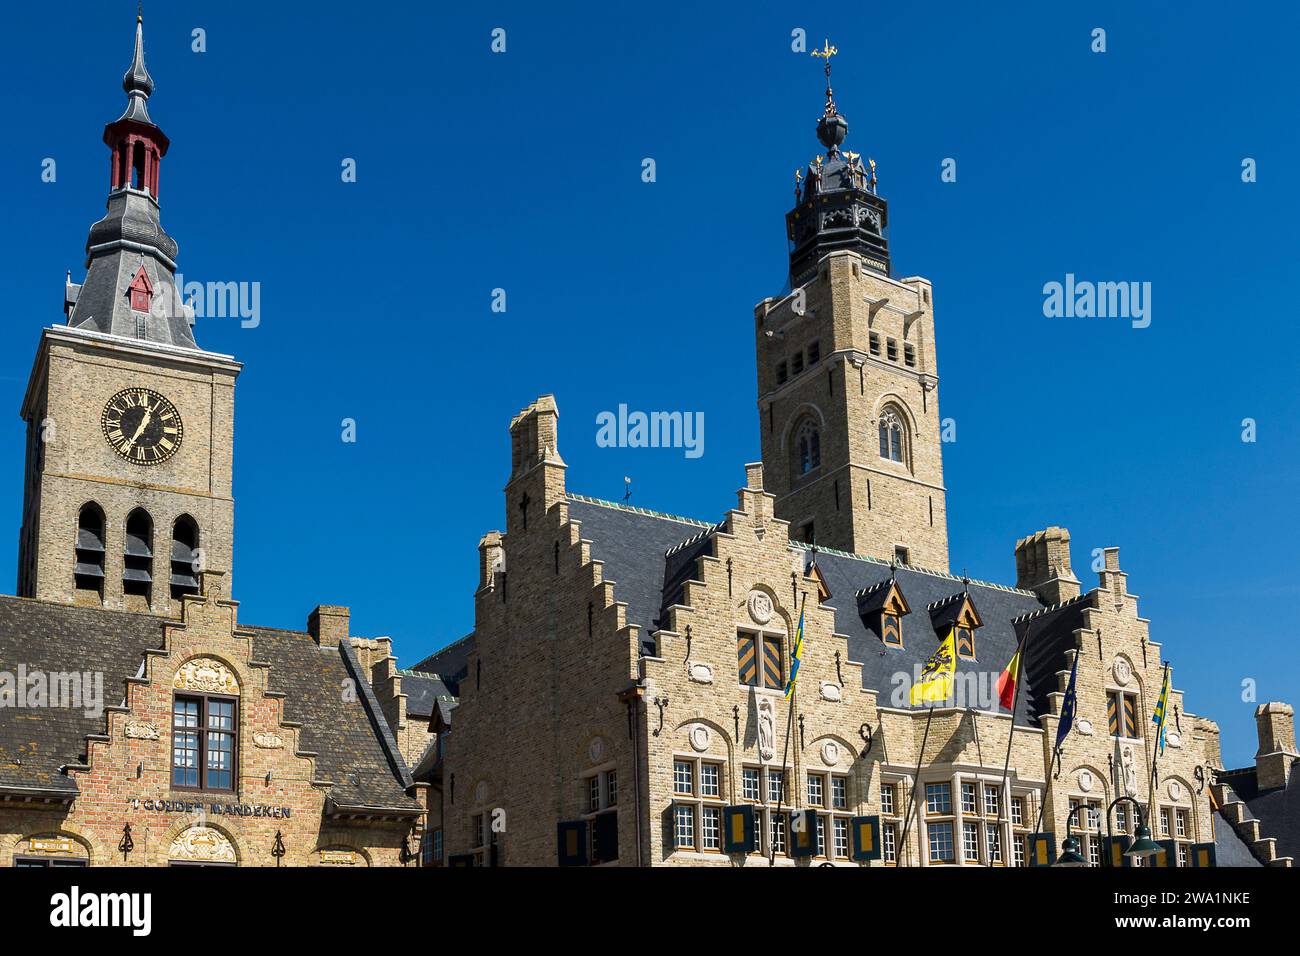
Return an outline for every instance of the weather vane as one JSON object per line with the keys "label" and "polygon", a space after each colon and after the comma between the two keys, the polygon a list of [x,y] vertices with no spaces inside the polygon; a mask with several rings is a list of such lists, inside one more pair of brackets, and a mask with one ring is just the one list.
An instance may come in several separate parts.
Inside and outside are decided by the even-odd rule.
{"label": "weather vane", "polygon": [[825,40],[822,50],[813,50],[810,55],[823,59],[827,85],[826,90],[827,101],[826,112],[830,114],[835,112],[831,82],[831,68],[830,59],[839,52],[837,48],[829,44],[829,40]]}

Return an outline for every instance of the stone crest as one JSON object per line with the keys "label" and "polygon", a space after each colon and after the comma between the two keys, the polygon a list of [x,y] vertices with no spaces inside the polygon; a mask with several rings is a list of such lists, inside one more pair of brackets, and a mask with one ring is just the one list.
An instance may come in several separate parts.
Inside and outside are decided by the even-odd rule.
{"label": "stone crest", "polygon": [[159,729],[145,721],[128,721],[123,731],[125,737],[131,739],[154,740],[158,740],[160,736]]}
{"label": "stone crest", "polygon": [[705,663],[699,662],[692,662],[688,664],[688,677],[693,682],[701,684],[713,684],[713,670],[711,666]]}
{"label": "stone crest", "polygon": [[1113,663],[1112,670],[1115,681],[1122,686],[1127,686],[1132,679],[1132,669],[1128,660],[1123,657],[1117,657]]}
{"label": "stone crest", "polygon": [[842,699],[842,691],[839,685],[834,682],[824,681],[820,683],[820,695],[823,700],[834,702],[840,702]]}
{"label": "stone crest", "polygon": [[213,658],[199,657],[187,661],[176,673],[173,686],[178,689],[234,695],[239,695],[239,684],[233,672],[222,662]]}
{"label": "stone crest", "polygon": [[841,748],[838,742],[833,740],[827,740],[822,744],[821,751],[821,756],[824,763],[828,766],[836,766],[839,762],[841,754]]}
{"label": "stone crest", "polygon": [[489,788],[486,781],[480,781],[475,785],[474,798],[477,803],[481,803],[487,800],[489,792]]}
{"label": "stone crest", "polygon": [[763,591],[752,591],[747,602],[748,612],[755,623],[765,625],[770,622],[773,616],[773,606],[771,597]]}
{"label": "stone crest", "polygon": [[1167,787],[1167,791],[1170,799],[1176,802],[1181,800],[1184,794],[1184,789],[1181,783],[1177,780],[1169,780]]}
{"label": "stone crest", "polygon": [[688,738],[693,749],[698,752],[705,752],[709,747],[711,740],[711,734],[708,727],[703,725],[695,725],[688,731]]}
{"label": "stone crest", "polygon": [[216,829],[202,825],[196,825],[185,830],[174,839],[167,855],[170,860],[201,862],[235,863],[237,859],[235,849],[226,836]]}
{"label": "stone crest", "polygon": [[253,741],[256,746],[263,749],[277,749],[282,747],[284,743],[283,737],[280,734],[266,731],[258,731],[253,734]]}
{"label": "stone crest", "polygon": [[1079,787],[1084,793],[1088,793],[1092,791],[1094,784],[1094,777],[1090,770],[1084,769],[1079,771],[1077,778]]}
{"label": "stone crest", "polygon": [[606,745],[603,737],[597,736],[590,741],[588,752],[589,758],[592,763],[598,763],[602,761],[606,752]]}

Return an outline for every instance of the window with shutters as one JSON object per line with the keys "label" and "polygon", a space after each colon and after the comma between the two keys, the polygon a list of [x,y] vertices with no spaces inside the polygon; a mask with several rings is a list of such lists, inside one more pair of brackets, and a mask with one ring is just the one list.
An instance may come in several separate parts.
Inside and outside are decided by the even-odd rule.
{"label": "window with shutters", "polygon": [[775,689],[784,689],[783,640],[780,636],[739,633],[737,640],[738,672],[739,681],[742,685]]}
{"label": "window with shutters", "polygon": [[198,575],[202,569],[199,533],[198,524],[189,515],[181,515],[173,524],[170,587],[172,601],[180,601],[185,594],[198,594]]}
{"label": "window with shutters", "polygon": [[774,846],[778,856],[787,854],[786,836],[792,796],[785,788],[785,778],[782,770],[751,766],[741,768],[741,800],[754,805],[755,829],[755,855],[763,855]]}
{"label": "window with shutters", "polygon": [[1136,694],[1122,691],[1109,691],[1107,697],[1107,713],[1109,735],[1127,738],[1140,738],[1140,722],[1138,718],[1138,698]]}
{"label": "window with shutters", "polygon": [[904,343],[904,362],[907,367],[915,367],[916,363],[916,358],[915,347],[909,343]]}
{"label": "window with shutters", "polygon": [[673,779],[674,789],[673,818],[674,846],[676,850],[691,850],[708,853],[722,853],[723,768],[721,763],[694,757],[676,757],[674,761]]}
{"label": "window with shutters", "polygon": [[82,506],[79,513],[76,539],[74,545],[75,553],[74,576],[75,588],[80,593],[101,601],[103,597],[105,549],[105,522],[103,510],[93,501]]}
{"label": "window with shutters", "polygon": [[959,626],[955,629],[956,633],[955,638],[956,651],[959,658],[970,660],[976,660],[974,632],[970,627]]}
{"label": "window with shutters", "polygon": [[597,769],[583,778],[581,794],[585,811],[581,818],[587,823],[588,861],[591,866],[618,860],[618,826],[616,809],[618,796],[617,770],[611,768]]}
{"label": "window with shutters", "polygon": [[878,333],[874,332],[869,332],[869,346],[870,354],[874,356],[879,356],[881,352],[880,337]]}
{"label": "window with shutters", "polygon": [[898,614],[886,612],[881,616],[881,638],[883,643],[890,646],[899,647],[904,646],[901,631],[901,618]]}
{"label": "window with shutters", "polygon": [[[817,856],[826,859],[848,860],[849,856],[849,832],[850,820],[847,776],[810,772],[807,776],[807,793],[806,806],[817,811]],[[826,841],[829,832],[830,844]]]}

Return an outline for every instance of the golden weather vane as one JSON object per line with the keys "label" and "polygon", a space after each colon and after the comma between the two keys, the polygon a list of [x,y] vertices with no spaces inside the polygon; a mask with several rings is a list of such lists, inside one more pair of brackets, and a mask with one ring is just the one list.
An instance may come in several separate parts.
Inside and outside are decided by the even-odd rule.
{"label": "golden weather vane", "polygon": [[837,48],[829,44],[829,40],[825,40],[822,50],[814,50],[809,54],[823,59],[826,79],[826,94],[827,98],[826,113],[829,115],[834,113],[833,94],[831,86],[831,58],[838,53]]}

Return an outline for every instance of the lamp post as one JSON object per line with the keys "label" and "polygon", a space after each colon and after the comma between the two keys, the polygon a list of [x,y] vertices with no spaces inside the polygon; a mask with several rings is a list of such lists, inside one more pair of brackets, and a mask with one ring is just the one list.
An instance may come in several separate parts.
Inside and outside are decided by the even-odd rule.
{"label": "lamp post", "polygon": [[1067,818],[1067,836],[1062,845],[1062,854],[1053,866],[1057,867],[1077,868],[1090,866],[1088,862],[1080,853],[1080,840],[1073,835],[1073,827],[1074,811],[1072,811]]}
{"label": "lamp post", "polygon": [[1131,803],[1135,809],[1137,818],[1137,825],[1134,831],[1134,840],[1124,852],[1124,856],[1137,860],[1145,859],[1164,852],[1164,848],[1151,839],[1151,832],[1147,823],[1145,808],[1135,798],[1127,796],[1119,796],[1107,807],[1107,837],[1113,839],[1113,832],[1111,828],[1111,818],[1113,809],[1121,802]]}

